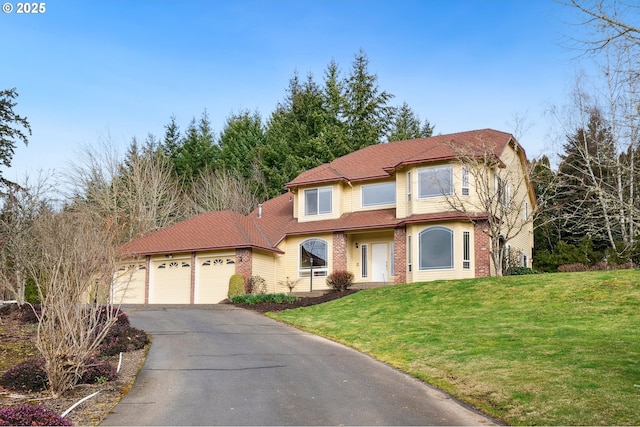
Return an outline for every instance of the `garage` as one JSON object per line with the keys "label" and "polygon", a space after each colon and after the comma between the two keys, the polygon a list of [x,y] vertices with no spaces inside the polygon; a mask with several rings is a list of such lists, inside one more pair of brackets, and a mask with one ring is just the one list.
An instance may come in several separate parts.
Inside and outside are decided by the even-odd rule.
{"label": "garage", "polygon": [[229,278],[235,273],[235,254],[218,254],[197,257],[195,292],[194,301],[197,304],[209,304],[218,303],[227,298]]}
{"label": "garage", "polygon": [[149,303],[156,304],[189,304],[191,301],[191,258],[177,259],[165,259],[152,261],[151,266],[149,290]]}
{"label": "garage", "polygon": [[115,285],[111,297],[112,303],[117,304],[143,304],[145,301],[145,283],[147,270],[145,263],[134,263],[126,265],[122,265],[118,270],[114,276],[114,281]]}

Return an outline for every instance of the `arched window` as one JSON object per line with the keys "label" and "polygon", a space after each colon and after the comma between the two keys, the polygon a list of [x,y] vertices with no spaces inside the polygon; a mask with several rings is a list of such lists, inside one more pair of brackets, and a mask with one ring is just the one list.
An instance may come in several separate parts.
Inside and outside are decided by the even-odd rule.
{"label": "arched window", "polygon": [[453,231],[445,227],[435,226],[423,230],[419,235],[419,270],[440,269],[448,269],[453,268]]}
{"label": "arched window", "polygon": [[300,277],[310,277],[312,268],[314,277],[319,276],[327,276],[327,270],[328,246],[326,241],[314,238],[306,240],[300,244],[299,271]]}

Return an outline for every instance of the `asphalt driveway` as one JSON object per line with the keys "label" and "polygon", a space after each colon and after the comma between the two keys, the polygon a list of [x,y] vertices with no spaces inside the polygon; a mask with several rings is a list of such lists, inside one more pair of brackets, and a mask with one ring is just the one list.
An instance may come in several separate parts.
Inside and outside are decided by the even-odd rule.
{"label": "asphalt driveway", "polygon": [[369,357],[331,341],[299,331],[253,312],[225,305],[209,306],[144,306],[128,313],[133,325],[150,333],[153,341],[147,360],[132,389],[104,420],[102,425],[489,425],[494,422],[470,410],[438,391]]}

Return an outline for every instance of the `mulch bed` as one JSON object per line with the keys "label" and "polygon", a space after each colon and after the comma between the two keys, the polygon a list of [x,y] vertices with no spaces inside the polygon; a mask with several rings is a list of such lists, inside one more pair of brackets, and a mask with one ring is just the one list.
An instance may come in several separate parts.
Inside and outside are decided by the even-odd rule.
{"label": "mulch bed", "polygon": [[323,303],[344,297],[359,291],[356,289],[350,289],[342,292],[331,291],[323,295],[315,297],[300,297],[296,302],[288,303],[269,303],[247,304],[234,304],[227,300],[225,303],[249,310],[260,312],[260,313],[271,312],[310,306]]}

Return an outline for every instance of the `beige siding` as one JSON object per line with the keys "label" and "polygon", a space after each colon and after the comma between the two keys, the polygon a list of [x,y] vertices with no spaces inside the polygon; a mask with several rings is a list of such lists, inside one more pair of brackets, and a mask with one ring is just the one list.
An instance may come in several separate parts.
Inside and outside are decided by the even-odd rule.
{"label": "beige siding", "polygon": [[267,292],[275,292],[276,282],[276,254],[254,250],[252,256],[252,275],[261,277],[264,279],[267,286]]}
{"label": "beige siding", "polygon": [[159,257],[152,259],[151,263],[149,297],[149,303],[156,304],[189,304],[191,296],[191,258],[190,254],[180,254],[171,258]]}
{"label": "beige siding", "polygon": [[146,266],[144,261],[140,262],[133,262],[120,267],[114,276],[114,287],[111,300],[113,304],[143,304],[145,301],[145,290]]}
{"label": "beige siding", "polygon": [[408,208],[409,204],[407,201],[407,174],[405,170],[400,170],[402,171],[397,171],[395,176],[396,182],[396,218],[404,218],[410,215]]}
{"label": "beige siding", "polygon": [[[328,259],[327,262],[329,275],[333,267],[333,233],[325,233],[311,236],[291,236],[286,238],[278,247],[286,253],[277,259],[277,275],[276,292],[289,292],[284,283],[287,279],[292,280],[300,280],[293,292],[302,292],[310,290],[311,282],[310,278],[300,277],[299,271],[300,259],[300,244],[309,238],[316,238],[324,240],[327,244]],[[313,290],[329,289],[326,283],[326,277],[316,277],[313,278]]]}
{"label": "beige siding", "polygon": [[228,292],[228,285],[230,277],[235,273],[235,252],[226,252],[215,252],[199,253],[196,258],[194,300],[195,304],[209,304],[218,303],[227,298]]}
{"label": "beige siding", "polygon": [[[339,218],[341,214],[341,187],[338,183],[333,185],[321,185],[299,188],[296,194],[297,201],[296,205],[297,209],[297,217],[299,222],[305,222]],[[332,213],[305,216],[305,203],[304,199],[305,195],[305,190],[319,188],[325,188],[328,187],[332,187]]]}

